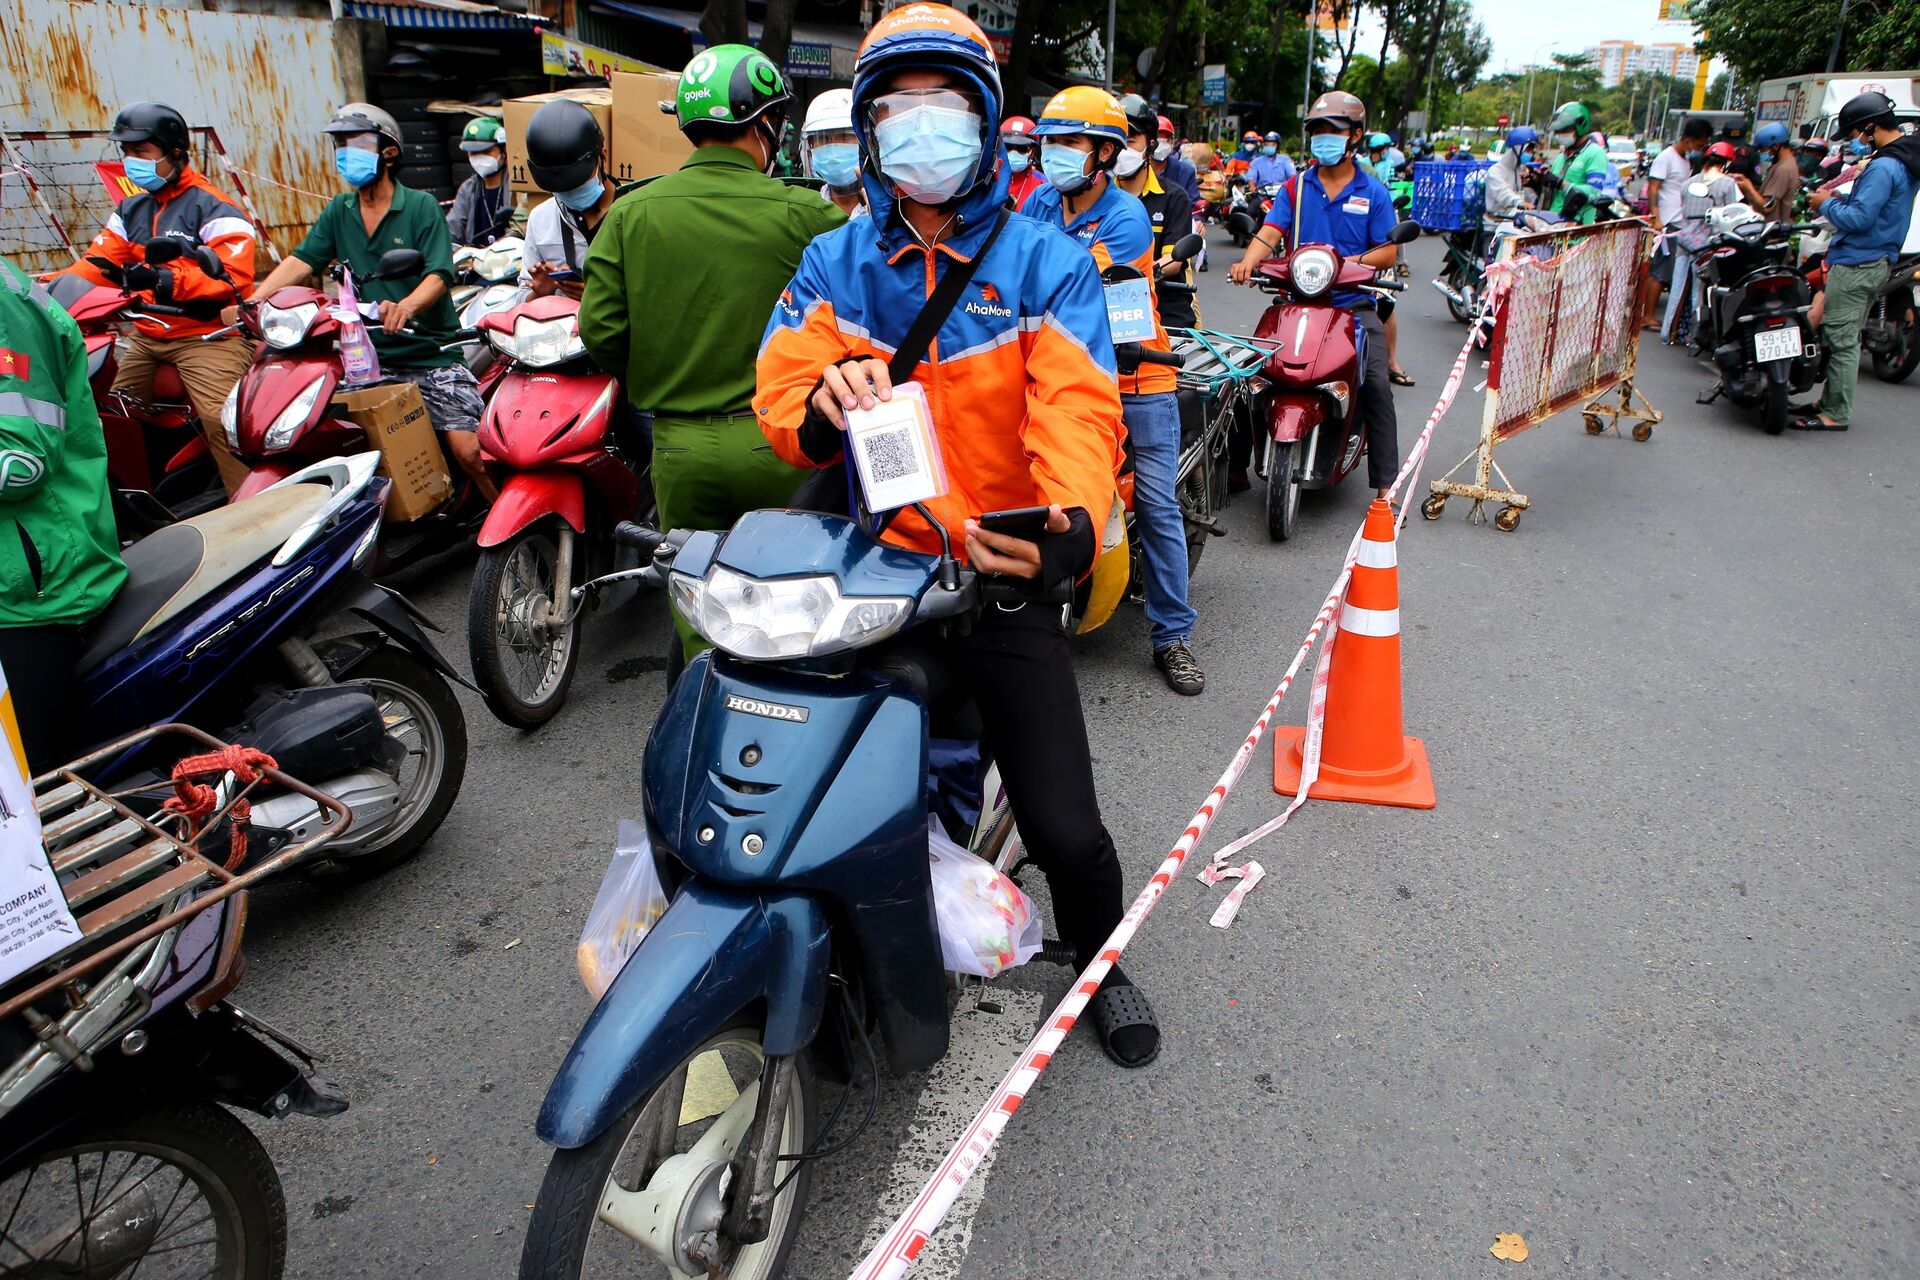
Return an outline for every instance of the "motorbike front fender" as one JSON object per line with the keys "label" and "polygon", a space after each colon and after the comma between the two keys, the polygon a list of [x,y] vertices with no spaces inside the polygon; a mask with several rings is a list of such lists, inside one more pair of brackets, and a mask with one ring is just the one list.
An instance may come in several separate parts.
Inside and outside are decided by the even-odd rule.
{"label": "motorbike front fender", "polygon": [[401,594],[362,578],[348,588],[339,605],[342,610],[359,615],[378,629],[400,647],[439,671],[446,678],[470,689],[475,687],[453,668],[422,628],[422,624],[439,629]]}
{"label": "motorbike front fender", "polygon": [[556,469],[515,472],[508,478],[490,509],[476,541],[483,548],[500,545],[534,522],[551,515],[557,515],[578,533],[585,533],[585,480],[578,472]]}
{"label": "motorbike front fender", "polygon": [[818,1029],[826,1002],[831,929],[823,906],[806,894],[761,895],[691,879],[642,939],[577,1036],[544,1099],[535,1129],[542,1142],[570,1150],[593,1141],[742,1010],[764,1001],[763,1049],[769,1055],[790,1055],[807,1047]]}
{"label": "motorbike front fender", "polygon": [[1281,443],[1298,441],[1306,438],[1323,417],[1323,409],[1317,398],[1276,396],[1270,411],[1270,432],[1274,440]]}

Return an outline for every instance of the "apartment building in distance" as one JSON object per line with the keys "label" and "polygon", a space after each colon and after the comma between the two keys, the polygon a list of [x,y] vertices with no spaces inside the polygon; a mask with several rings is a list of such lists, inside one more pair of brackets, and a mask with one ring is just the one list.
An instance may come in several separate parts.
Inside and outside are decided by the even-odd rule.
{"label": "apartment building in distance", "polygon": [[1695,76],[1700,56],[1691,45],[1677,43],[1657,43],[1644,45],[1628,41],[1608,40],[1587,49],[1586,54],[1608,88],[1637,73],[1648,73],[1689,79]]}

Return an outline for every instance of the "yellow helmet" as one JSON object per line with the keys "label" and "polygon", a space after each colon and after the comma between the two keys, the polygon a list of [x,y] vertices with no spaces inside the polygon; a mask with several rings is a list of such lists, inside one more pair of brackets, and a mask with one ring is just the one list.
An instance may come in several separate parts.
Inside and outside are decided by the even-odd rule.
{"label": "yellow helmet", "polygon": [[1084,634],[1097,629],[1111,618],[1123,596],[1131,576],[1131,552],[1126,532],[1126,512],[1117,493],[1101,538],[1093,570],[1076,604],[1076,634]]}
{"label": "yellow helmet", "polygon": [[1047,103],[1032,132],[1035,137],[1086,135],[1111,138],[1124,146],[1127,140],[1127,119],[1117,100],[1105,90],[1092,86],[1074,86],[1061,91]]}

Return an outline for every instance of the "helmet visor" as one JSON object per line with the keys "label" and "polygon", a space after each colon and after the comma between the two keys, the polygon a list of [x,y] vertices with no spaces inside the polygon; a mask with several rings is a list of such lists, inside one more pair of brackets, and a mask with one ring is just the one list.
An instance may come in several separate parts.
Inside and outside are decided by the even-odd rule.
{"label": "helmet visor", "polygon": [[976,96],[962,91],[948,88],[894,90],[877,96],[867,105],[866,118],[869,126],[876,126],[890,118],[920,107],[934,107],[982,115],[982,105]]}

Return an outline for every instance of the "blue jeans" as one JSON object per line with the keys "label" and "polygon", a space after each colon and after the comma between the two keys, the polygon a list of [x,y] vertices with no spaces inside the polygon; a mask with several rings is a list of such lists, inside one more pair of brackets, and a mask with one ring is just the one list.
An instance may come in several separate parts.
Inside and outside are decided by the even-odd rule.
{"label": "blue jeans", "polygon": [[1188,603],[1188,559],[1185,526],[1176,495],[1180,427],[1176,396],[1172,393],[1122,396],[1124,422],[1132,444],[1134,464],[1134,507],[1145,569],[1145,608],[1150,624],[1150,641],[1155,652],[1188,639],[1198,616]]}

